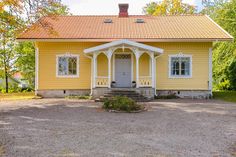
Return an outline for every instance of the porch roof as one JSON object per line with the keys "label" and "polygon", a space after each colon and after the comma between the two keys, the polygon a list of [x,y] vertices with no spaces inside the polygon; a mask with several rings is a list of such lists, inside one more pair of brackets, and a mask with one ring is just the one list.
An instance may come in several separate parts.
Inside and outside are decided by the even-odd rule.
{"label": "porch roof", "polygon": [[84,50],[84,53],[88,54],[91,53],[101,51],[114,47],[121,45],[127,45],[138,48],[146,50],[150,52],[153,52],[157,54],[162,54],[164,50],[160,48],[155,47],[148,45],[144,44],[129,40],[125,39],[121,40],[119,40],[108,43],[93,47],[89,48]]}

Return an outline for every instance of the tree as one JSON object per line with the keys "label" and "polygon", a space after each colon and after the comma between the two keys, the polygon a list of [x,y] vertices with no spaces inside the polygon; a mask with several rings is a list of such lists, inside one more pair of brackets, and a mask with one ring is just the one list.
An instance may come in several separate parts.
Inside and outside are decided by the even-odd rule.
{"label": "tree", "polygon": [[35,73],[35,48],[33,43],[31,42],[21,42],[16,45],[15,51],[20,57],[16,58],[18,59],[15,65],[17,67],[17,71],[20,71],[21,73],[24,77],[24,79],[28,80],[30,87],[33,88],[35,81],[34,83]]}
{"label": "tree", "polygon": [[[0,70],[4,71],[5,82],[6,86],[6,92],[8,92],[8,77],[11,76],[12,72],[18,70],[27,70],[24,64],[19,64],[24,61],[23,57],[29,57],[31,58],[25,60],[31,61],[29,64],[33,65],[34,60],[31,59],[32,55],[24,55],[25,51],[21,51],[24,43],[20,44],[17,48],[16,36],[25,29],[32,24],[42,17],[47,16],[54,18],[58,15],[65,15],[69,14],[69,10],[67,6],[63,5],[59,0],[2,0],[0,3],[0,38],[1,36],[0,45],[0,66],[5,68],[0,69]],[[52,29],[49,24],[45,22],[40,20],[39,24],[43,26],[48,26],[44,28],[50,30],[47,32],[51,33]],[[25,46],[33,47],[31,42],[31,46],[27,42]],[[28,74],[33,74],[31,73],[24,72]],[[34,53],[32,48],[32,52],[30,53]],[[19,62],[18,64],[15,63]]]}
{"label": "tree", "polygon": [[15,55],[13,51],[14,49],[14,44],[15,38],[14,40],[15,35],[15,31],[14,31],[17,27],[19,23],[20,20],[19,20],[12,15],[11,9],[8,11],[10,12],[4,11],[3,10],[1,15],[0,13],[1,19],[0,32],[1,38],[0,43],[1,47],[0,52],[0,64],[3,68],[2,69],[4,72],[5,82],[6,92],[8,92],[8,82],[9,74],[10,76],[13,69],[11,67],[15,61]]}
{"label": "tree", "polygon": [[162,0],[164,1],[152,2],[146,5],[143,9],[144,13],[150,15],[158,16],[159,15],[179,15],[188,14],[192,14],[196,12],[196,7],[182,2],[182,0]]}
{"label": "tree", "polygon": [[[221,42],[217,43],[214,45],[213,56],[213,72],[214,84],[214,88],[218,90],[236,90],[236,66],[236,44],[235,40],[231,42]],[[222,27],[228,32],[236,39],[236,0],[232,0],[225,2],[221,3],[217,2],[212,6],[216,6],[213,13],[212,11],[210,15],[221,27]]]}

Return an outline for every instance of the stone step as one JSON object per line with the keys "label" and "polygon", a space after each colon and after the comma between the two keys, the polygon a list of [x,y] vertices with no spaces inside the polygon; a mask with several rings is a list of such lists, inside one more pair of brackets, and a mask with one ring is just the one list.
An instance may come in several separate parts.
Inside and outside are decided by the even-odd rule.
{"label": "stone step", "polygon": [[134,91],[126,90],[113,90],[111,91],[107,93],[106,93],[98,99],[94,101],[100,102],[115,96],[125,96],[130,98],[138,102],[145,102],[149,101],[149,99],[138,93]]}

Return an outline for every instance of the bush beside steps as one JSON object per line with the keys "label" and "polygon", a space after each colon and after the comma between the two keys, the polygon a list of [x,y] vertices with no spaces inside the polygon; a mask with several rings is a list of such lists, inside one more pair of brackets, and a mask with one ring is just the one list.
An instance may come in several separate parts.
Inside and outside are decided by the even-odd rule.
{"label": "bush beside steps", "polygon": [[114,96],[116,97],[112,97],[108,99],[105,99],[103,106],[103,108],[111,112],[140,112],[145,110],[145,107],[139,104],[138,104],[132,99],[125,96]]}

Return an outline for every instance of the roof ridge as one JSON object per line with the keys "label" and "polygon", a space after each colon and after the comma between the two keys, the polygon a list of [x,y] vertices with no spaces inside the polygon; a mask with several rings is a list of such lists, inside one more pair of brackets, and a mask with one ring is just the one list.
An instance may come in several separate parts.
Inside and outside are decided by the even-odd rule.
{"label": "roof ridge", "polygon": [[[129,15],[129,17],[134,17],[138,16],[141,17],[139,16],[146,17],[164,17],[173,16],[177,17],[186,16],[206,16],[203,14],[184,14],[182,15],[160,15],[156,16],[152,15]],[[120,17],[117,15],[56,15],[59,17]],[[44,16],[47,17],[49,16]]]}

